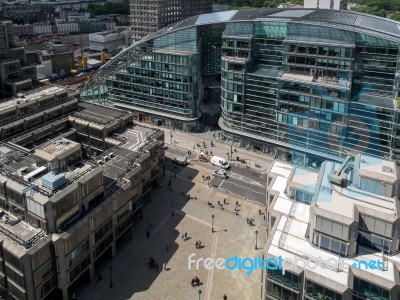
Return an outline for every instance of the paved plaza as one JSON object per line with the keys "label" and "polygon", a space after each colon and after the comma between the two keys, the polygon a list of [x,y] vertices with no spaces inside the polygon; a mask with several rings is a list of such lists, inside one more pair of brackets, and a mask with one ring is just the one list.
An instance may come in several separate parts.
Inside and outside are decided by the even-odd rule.
{"label": "paved plaza", "polygon": [[[171,177],[168,172],[162,180],[162,187],[152,191],[152,202],[144,208],[144,219],[135,226],[132,240],[128,240],[124,246],[118,248],[117,257],[106,262],[98,269],[102,269],[95,277],[101,274],[103,280],[90,283],[76,292],[78,299],[181,299],[201,299],[212,300],[222,299],[225,294],[228,300],[261,299],[262,274],[260,269],[247,276],[243,270],[206,270],[202,265],[199,270],[188,269],[188,258],[191,253],[195,254],[195,258],[204,258],[255,257],[263,253],[262,247],[265,243],[264,215],[259,215],[259,210],[264,211],[264,207],[256,202],[250,202],[207,186],[207,182],[203,183],[201,177],[208,169],[198,165],[190,165],[178,171],[176,178]],[[203,283],[200,287],[191,287],[191,280],[196,274]],[[151,269],[148,263],[149,257],[153,257],[159,265],[159,270]],[[255,226],[248,225],[245,218],[255,218]],[[196,250],[195,243],[199,239],[205,247]],[[190,239],[183,241],[180,235],[185,231]],[[223,203],[224,197],[227,203],[222,210],[217,201]],[[235,211],[236,201],[240,203],[238,216]],[[110,289],[110,265],[113,285]],[[214,234],[212,230],[212,215],[214,215]],[[255,249],[256,239],[256,229],[258,233],[257,238],[258,250]],[[162,270],[162,264],[166,262],[167,270]],[[209,207],[208,202],[213,203],[214,208]],[[171,190],[167,184],[171,179]],[[187,193],[193,198],[188,200]],[[150,239],[146,236],[149,229]]]}

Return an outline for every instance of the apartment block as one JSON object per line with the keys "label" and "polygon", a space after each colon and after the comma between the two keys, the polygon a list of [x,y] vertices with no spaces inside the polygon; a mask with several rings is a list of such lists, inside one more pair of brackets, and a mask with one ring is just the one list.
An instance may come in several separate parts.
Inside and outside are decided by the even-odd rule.
{"label": "apartment block", "polygon": [[[400,294],[400,251],[399,234],[400,230],[399,207],[400,169],[396,163],[362,154],[348,156],[343,163],[324,161],[319,172],[275,162],[268,173],[266,221],[268,241],[265,255],[282,262],[290,260],[294,263],[286,263],[284,272],[273,267],[266,272],[265,299],[352,299],[357,300],[378,299],[382,300],[397,299]],[[370,266],[376,263],[376,268]]]}
{"label": "apartment block", "polygon": [[142,218],[143,207],[151,198],[151,189],[158,186],[158,172],[164,161],[164,138],[163,131],[134,124],[131,113],[85,103],[78,105],[76,97],[64,88],[49,86],[26,96],[25,101],[18,99],[8,105],[8,115],[4,114],[4,122],[12,121],[9,128],[14,128],[20,120],[25,127],[21,131],[14,130],[11,136],[5,131],[7,139],[0,143],[0,258],[0,287],[5,295],[18,299],[43,299],[47,298],[70,299],[72,286],[79,280],[93,281],[96,267],[101,261],[116,255],[117,241],[132,234],[134,224]]}

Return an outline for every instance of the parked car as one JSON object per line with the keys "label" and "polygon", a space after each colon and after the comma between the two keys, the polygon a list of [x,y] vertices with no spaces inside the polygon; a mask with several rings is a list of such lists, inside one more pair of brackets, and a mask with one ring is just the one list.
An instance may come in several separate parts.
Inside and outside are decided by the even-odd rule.
{"label": "parked car", "polygon": [[226,174],[225,170],[217,170],[219,171],[214,171],[213,174],[214,177],[218,177],[220,178],[227,179],[228,177],[227,172]]}

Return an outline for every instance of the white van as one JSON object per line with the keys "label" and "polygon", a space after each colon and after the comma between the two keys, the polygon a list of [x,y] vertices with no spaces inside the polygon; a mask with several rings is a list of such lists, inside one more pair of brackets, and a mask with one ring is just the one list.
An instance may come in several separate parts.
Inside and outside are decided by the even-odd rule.
{"label": "white van", "polygon": [[217,156],[213,156],[211,160],[211,164],[215,166],[218,166],[224,169],[229,169],[230,167],[229,163],[224,159],[220,157]]}

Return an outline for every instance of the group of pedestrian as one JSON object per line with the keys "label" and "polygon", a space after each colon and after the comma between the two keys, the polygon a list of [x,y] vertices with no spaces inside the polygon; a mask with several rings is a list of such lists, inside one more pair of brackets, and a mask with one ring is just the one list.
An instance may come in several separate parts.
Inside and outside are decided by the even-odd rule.
{"label": "group of pedestrian", "polygon": [[184,232],[182,232],[181,237],[183,241],[186,241],[188,239],[187,232],[182,233]]}

